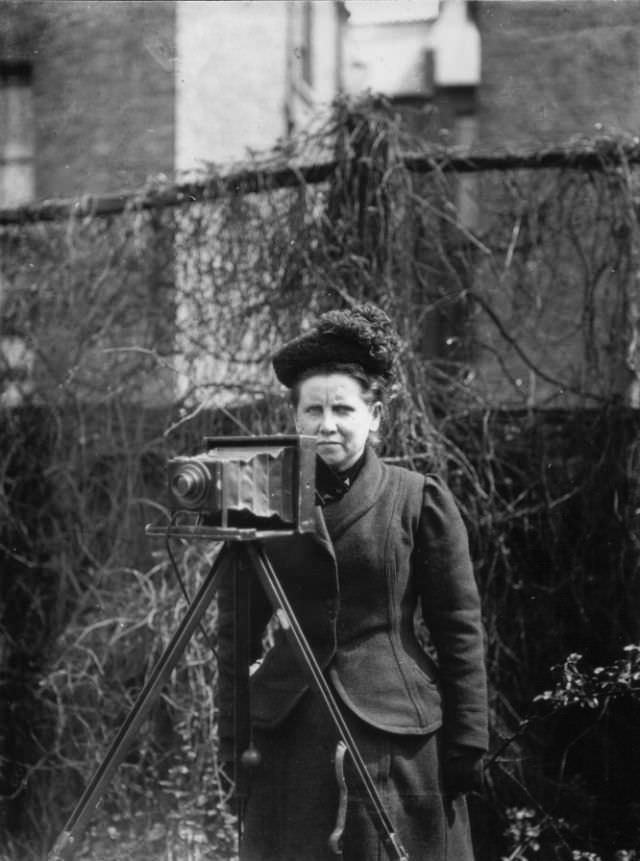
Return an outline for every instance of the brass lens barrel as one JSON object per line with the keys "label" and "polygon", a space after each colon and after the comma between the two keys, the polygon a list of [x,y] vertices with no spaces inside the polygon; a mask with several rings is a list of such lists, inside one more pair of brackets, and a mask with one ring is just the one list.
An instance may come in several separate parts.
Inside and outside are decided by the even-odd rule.
{"label": "brass lens barrel", "polygon": [[211,485],[212,477],[207,467],[199,461],[190,461],[181,466],[172,477],[171,488],[175,498],[185,509],[197,509],[206,498]]}

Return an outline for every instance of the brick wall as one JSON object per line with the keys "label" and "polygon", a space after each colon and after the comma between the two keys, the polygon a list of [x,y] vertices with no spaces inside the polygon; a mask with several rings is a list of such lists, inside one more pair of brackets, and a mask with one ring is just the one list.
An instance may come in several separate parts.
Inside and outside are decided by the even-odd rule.
{"label": "brick wall", "polygon": [[174,36],[175,2],[132,0],[126,2],[61,0],[34,0],[38,5],[39,25],[33,53],[36,127],[36,198],[42,198],[107,192],[141,185],[149,176],[162,172],[172,175],[174,160]]}
{"label": "brick wall", "polygon": [[[477,98],[477,144],[483,151],[526,150],[564,144],[573,138],[611,132],[639,132],[640,122],[640,3],[614,0],[480,0],[472,6],[482,39],[482,79]],[[513,271],[501,271],[500,259],[479,266],[474,284],[536,367],[553,377],[602,394],[626,391],[628,376],[624,367],[624,270],[617,271],[615,243],[589,221],[589,183],[561,197],[569,179],[551,171],[533,175],[526,199],[549,202],[546,220],[558,219],[558,235],[547,227],[538,255],[515,244]],[[571,393],[562,396],[504,342],[493,323],[480,314],[473,320],[475,338],[486,347],[475,356],[476,379],[501,403],[517,402],[519,396],[532,406],[571,403]],[[490,176],[473,178],[484,220],[493,212],[508,215],[509,205]],[[585,320],[585,303],[590,303],[596,325],[591,335],[580,322]],[[511,388],[505,386],[505,369],[514,381]],[[612,255],[609,265],[596,275],[608,254]],[[517,213],[513,212],[513,229],[518,230]],[[517,266],[521,252],[529,262]]]}
{"label": "brick wall", "polygon": [[482,82],[479,95],[479,139],[484,148],[559,143],[574,135],[594,135],[597,122],[611,128],[636,132],[640,124],[640,3],[623,0],[534,0],[482,0],[474,6],[482,42]]}

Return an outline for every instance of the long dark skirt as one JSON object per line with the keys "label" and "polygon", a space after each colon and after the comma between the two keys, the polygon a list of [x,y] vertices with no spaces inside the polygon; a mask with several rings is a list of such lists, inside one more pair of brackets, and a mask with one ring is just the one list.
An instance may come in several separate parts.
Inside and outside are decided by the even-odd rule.
{"label": "long dark skirt", "polygon": [[[328,846],[329,837],[335,827],[339,804],[339,792],[334,765],[336,733],[322,706],[317,703],[314,695],[307,694],[284,723],[275,730],[257,732],[254,739],[262,760],[252,776],[244,822],[240,853],[241,861],[329,861],[337,857]],[[452,802],[443,799],[438,749],[439,733],[417,736],[395,735],[375,729],[345,710],[345,717],[389,817],[411,861],[472,861],[473,855],[466,804],[462,797]],[[346,825],[342,841],[343,861],[385,861],[389,857],[365,802],[365,793],[346,757],[345,774],[349,789]]]}

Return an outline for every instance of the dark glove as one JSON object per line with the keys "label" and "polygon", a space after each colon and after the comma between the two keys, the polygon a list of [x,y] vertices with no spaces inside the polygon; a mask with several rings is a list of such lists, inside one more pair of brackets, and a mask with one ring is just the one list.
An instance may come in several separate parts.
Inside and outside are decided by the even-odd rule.
{"label": "dark glove", "polygon": [[461,748],[451,752],[446,756],[443,767],[444,794],[453,798],[460,795],[472,792],[481,792],[483,788],[483,751],[473,748]]}

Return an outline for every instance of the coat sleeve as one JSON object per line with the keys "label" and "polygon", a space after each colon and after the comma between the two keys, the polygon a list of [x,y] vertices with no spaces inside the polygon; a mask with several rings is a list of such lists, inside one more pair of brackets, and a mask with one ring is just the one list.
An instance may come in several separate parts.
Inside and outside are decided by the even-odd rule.
{"label": "coat sleeve", "polygon": [[425,480],[423,504],[418,530],[414,571],[424,620],[437,655],[443,694],[443,727],[446,747],[450,750],[470,747],[485,751],[488,747],[488,711],[483,629],[480,599],[471,562],[466,529],[452,494],[443,482],[435,476],[427,476]]}

